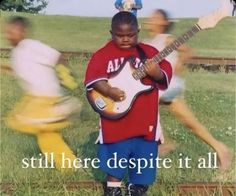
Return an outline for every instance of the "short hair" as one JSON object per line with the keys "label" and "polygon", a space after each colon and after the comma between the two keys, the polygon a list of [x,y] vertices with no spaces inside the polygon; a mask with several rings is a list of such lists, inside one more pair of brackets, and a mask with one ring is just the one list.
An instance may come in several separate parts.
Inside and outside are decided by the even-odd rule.
{"label": "short hair", "polygon": [[164,20],[169,20],[169,16],[168,12],[162,9],[156,9],[154,13],[161,13],[164,18],[166,19]]}
{"label": "short hair", "polygon": [[24,17],[18,16],[13,16],[11,17],[7,20],[8,25],[9,24],[18,25],[23,27],[24,28],[28,28],[30,25],[30,23],[28,19]]}
{"label": "short hair", "polygon": [[123,11],[119,12],[113,16],[111,24],[111,28],[113,29],[120,25],[124,24],[128,24],[135,27],[136,28],[138,28],[138,22],[136,16],[130,12],[126,11]]}

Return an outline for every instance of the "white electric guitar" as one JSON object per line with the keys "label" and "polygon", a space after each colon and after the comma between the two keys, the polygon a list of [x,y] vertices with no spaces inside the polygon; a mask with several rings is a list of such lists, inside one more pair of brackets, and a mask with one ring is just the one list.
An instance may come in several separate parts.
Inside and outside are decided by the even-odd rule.
{"label": "white electric guitar", "polygon": [[[121,66],[117,74],[108,79],[108,82],[110,86],[119,88],[125,92],[126,98],[122,101],[116,102],[109,98],[104,96],[95,90],[93,89],[87,91],[87,97],[89,102],[95,111],[99,113],[102,116],[108,119],[118,119],[122,117],[128,113],[134,102],[137,96],[144,92],[152,90],[154,86],[143,84],[140,79],[145,78],[146,74],[144,70],[145,64],[137,69],[132,66],[131,58],[125,60]],[[180,36],[151,59],[156,63],[160,62],[167,56],[181,45],[187,41],[198,32],[203,29],[212,28],[223,18],[230,15],[229,6],[224,3],[228,0],[225,0],[223,5],[220,9],[216,10],[208,15],[203,17],[199,18],[198,22],[182,35]]]}

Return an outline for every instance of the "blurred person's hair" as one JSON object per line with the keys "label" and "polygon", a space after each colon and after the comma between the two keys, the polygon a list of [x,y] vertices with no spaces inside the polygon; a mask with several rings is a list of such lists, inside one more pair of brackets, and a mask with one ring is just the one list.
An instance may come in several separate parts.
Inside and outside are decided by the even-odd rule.
{"label": "blurred person's hair", "polygon": [[8,18],[7,23],[9,24],[18,25],[24,28],[28,28],[30,27],[30,23],[28,19],[24,17],[18,16],[10,16],[12,17]]}
{"label": "blurred person's hair", "polygon": [[162,9],[156,9],[155,11],[154,9],[154,14],[160,13],[164,18],[164,19],[170,23],[167,25],[165,30],[167,31],[165,32],[169,32],[173,27],[173,22],[174,21],[170,20],[169,15],[170,14],[166,11]]}

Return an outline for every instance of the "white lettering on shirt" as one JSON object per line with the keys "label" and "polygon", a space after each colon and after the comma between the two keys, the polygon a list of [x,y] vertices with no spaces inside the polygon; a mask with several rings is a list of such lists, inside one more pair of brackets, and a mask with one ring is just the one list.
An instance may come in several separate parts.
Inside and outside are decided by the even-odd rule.
{"label": "white lettering on shirt", "polygon": [[[122,58],[118,58],[111,60],[109,60],[107,68],[107,73],[112,73],[118,71],[121,65],[124,61],[124,57],[120,57]],[[133,66],[133,67],[137,69],[138,68],[143,65],[143,64],[139,58],[135,58],[135,60]]]}

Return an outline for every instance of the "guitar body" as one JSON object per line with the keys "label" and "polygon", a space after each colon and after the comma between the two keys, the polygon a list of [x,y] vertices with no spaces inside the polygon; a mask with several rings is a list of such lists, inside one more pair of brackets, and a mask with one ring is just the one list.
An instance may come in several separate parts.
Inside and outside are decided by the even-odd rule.
{"label": "guitar body", "polygon": [[143,84],[140,80],[135,80],[132,75],[135,69],[134,69],[129,61],[125,61],[127,62],[122,66],[120,68],[119,72],[115,75],[108,79],[108,82],[110,86],[119,88],[120,89],[124,91],[126,96],[125,100],[118,102],[116,102],[109,98],[104,96],[95,90],[91,90],[87,91],[87,97],[94,110],[100,114],[102,116],[108,119],[118,119],[126,115],[132,106],[137,96],[142,93],[153,89],[153,85],[147,85]]}

